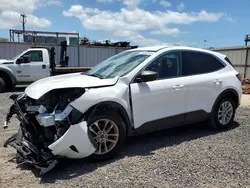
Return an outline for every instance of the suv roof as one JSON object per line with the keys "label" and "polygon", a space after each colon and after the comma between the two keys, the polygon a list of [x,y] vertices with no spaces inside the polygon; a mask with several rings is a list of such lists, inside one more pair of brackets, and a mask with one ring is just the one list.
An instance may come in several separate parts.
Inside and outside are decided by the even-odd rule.
{"label": "suv roof", "polygon": [[158,45],[160,46],[153,46],[141,47],[134,49],[131,50],[140,50],[155,51],[155,52],[161,50],[190,50],[194,51],[207,53],[212,54],[219,57],[223,59],[226,58],[226,55],[210,50],[200,48],[192,47],[177,45],[160,45],[162,46]]}

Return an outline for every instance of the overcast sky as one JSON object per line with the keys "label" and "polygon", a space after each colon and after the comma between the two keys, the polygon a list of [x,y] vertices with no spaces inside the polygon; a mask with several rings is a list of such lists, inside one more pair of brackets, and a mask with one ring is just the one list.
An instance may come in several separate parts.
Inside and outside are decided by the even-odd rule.
{"label": "overcast sky", "polygon": [[9,38],[9,29],[21,29],[20,17],[20,13],[26,14],[27,18],[26,29],[35,30],[70,32],[74,31],[79,32],[82,37],[85,36],[93,40],[101,40],[110,39],[116,41],[122,40],[128,41],[135,45],[143,46],[165,44],[179,43],[185,45],[203,47],[204,39],[208,41],[206,46],[210,47],[233,46],[244,45],[244,35],[250,33],[250,0],[189,0],[153,0],[0,0],[0,36]]}

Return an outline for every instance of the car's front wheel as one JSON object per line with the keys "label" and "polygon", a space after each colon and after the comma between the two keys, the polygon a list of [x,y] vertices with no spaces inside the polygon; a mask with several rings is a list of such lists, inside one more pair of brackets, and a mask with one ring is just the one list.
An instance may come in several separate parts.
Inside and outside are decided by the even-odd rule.
{"label": "car's front wheel", "polygon": [[97,148],[95,152],[88,158],[91,159],[98,160],[102,160],[110,158],[115,156],[119,151],[122,147],[126,139],[126,127],[121,117],[115,112],[110,112],[100,111],[94,115],[88,120],[88,124],[89,132],[93,138]]}
{"label": "car's front wheel", "polygon": [[211,119],[210,120],[210,125],[215,128],[220,129],[224,129],[229,128],[232,124],[235,116],[236,106],[235,102],[229,97],[225,97],[216,104],[213,110]]}
{"label": "car's front wheel", "polygon": [[6,84],[3,78],[0,77],[0,93],[2,93],[6,91]]}

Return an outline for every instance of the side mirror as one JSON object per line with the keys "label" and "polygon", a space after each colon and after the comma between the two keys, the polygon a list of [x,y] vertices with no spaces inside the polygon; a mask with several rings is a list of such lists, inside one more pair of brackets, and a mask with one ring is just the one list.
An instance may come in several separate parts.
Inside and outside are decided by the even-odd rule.
{"label": "side mirror", "polygon": [[143,71],[134,79],[138,82],[147,82],[156,80],[158,76],[158,73],[153,71]]}
{"label": "side mirror", "polygon": [[19,58],[16,60],[16,64],[21,64],[23,60],[23,58]]}
{"label": "side mirror", "polygon": [[16,64],[26,63],[30,63],[30,59],[29,55],[23,55],[23,56],[17,59]]}

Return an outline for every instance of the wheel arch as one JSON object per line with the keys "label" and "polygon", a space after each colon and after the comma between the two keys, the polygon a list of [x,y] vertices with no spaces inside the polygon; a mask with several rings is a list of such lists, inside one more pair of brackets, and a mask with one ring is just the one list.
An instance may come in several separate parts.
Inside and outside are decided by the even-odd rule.
{"label": "wheel arch", "polygon": [[87,119],[91,116],[92,116],[92,113],[97,110],[113,110],[117,111],[119,115],[120,115],[124,122],[126,127],[126,135],[129,136],[133,134],[132,123],[129,116],[127,111],[122,105],[117,102],[111,101],[103,101],[105,102],[101,102],[94,105],[89,108],[88,109],[84,114],[84,119],[88,120]]}
{"label": "wheel arch", "polygon": [[[0,67],[0,78],[1,76],[5,77],[3,78],[6,83],[8,87],[13,86],[17,85],[16,84],[16,79],[14,75],[11,70],[10,70],[6,68]],[[6,78],[7,80],[7,81],[5,80]]]}
{"label": "wheel arch", "polygon": [[221,100],[226,96],[230,97],[231,98],[232,98],[236,105],[236,109],[239,105],[240,103],[240,98],[238,92],[234,89],[230,89],[232,88],[228,89],[227,89],[221,92],[215,101],[213,105],[212,111],[216,105],[216,103],[217,105],[219,101],[220,103],[220,99]]}

